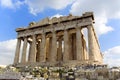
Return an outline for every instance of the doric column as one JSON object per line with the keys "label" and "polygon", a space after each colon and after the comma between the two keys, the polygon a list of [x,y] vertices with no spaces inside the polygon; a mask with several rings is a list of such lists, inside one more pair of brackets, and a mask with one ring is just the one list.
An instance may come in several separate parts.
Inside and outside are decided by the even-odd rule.
{"label": "doric column", "polygon": [[45,49],[46,51],[45,46],[45,42],[46,38],[45,37],[45,33],[43,33],[42,36],[40,47],[40,62],[45,62],[46,60],[46,52]]}
{"label": "doric column", "polygon": [[73,37],[73,48],[72,48],[74,56],[73,55],[73,59],[76,60],[77,57],[76,52],[76,34],[74,34]]}
{"label": "doric column", "polygon": [[21,63],[25,63],[26,61],[26,57],[27,45],[27,37],[24,37],[24,40],[22,52],[22,56]]}
{"label": "doric column", "polygon": [[49,48],[48,53],[49,51],[48,57],[48,61],[51,61],[51,56],[52,44],[52,37],[50,37],[49,40]]}
{"label": "doric column", "polygon": [[19,59],[20,51],[21,43],[21,39],[19,38],[18,37],[17,42],[15,54],[14,60],[14,64],[19,63]]}
{"label": "doric column", "polygon": [[69,55],[69,59],[72,60],[73,60],[73,49],[72,51],[73,46],[72,35],[71,33],[69,36],[69,45],[70,43],[69,48],[70,52]]}
{"label": "doric column", "polygon": [[57,60],[60,61],[62,60],[62,39],[60,37],[58,40],[59,47],[58,45],[58,56]]}
{"label": "doric column", "polygon": [[84,60],[88,60],[88,55],[87,48],[86,44],[85,37],[82,37],[83,47],[83,51],[84,55],[83,53],[84,57]]}
{"label": "doric column", "polygon": [[63,61],[68,61],[69,59],[69,50],[70,52],[69,47],[69,38],[68,31],[66,29],[64,32],[64,52],[63,57]]}
{"label": "doric column", "polygon": [[31,47],[32,43],[33,42],[29,42],[29,51],[28,58],[28,62],[32,62],[29,60],[31,60],[31,56],[32,56],[31,50],[32,46]]}
{"label": "doric column", "polygon": [[95,59],[95,55],[94,52],[95,54],[94,50],[95,52],[94,48],[95,49],[94,44],[94,40],[93,36],[94,38],[92,27],[94,26],[91,25],[86,27],[88,28],[88,41],[89,53],[89,59],[92,61],[96,60]]}
{"label": "doric column", "polygon": [[50,53],[50,47],[51,49],[50,45],[51,43],[50,42],[50,38],[46,38],[46,61],[49,61]]}
{"label": "doric column", "polygon": [[76,30],[76,48],[77,60],[82,60],[83,55],[81,54],[83,54],[82,41],[81,35],[81,31],[78,27]]}
{"label": "doric column", "polygon": [[36,62],[36,35],[33,35],[32,37],[31,50],[31,55],[30,62]]}
{"label": "doric column", "polygon": [[51,53],[50,57],[51,56],[50,60],[51,62],[55,62],[57,59],[57,44],[56,33],[54,31],[52,34],[52,42]]}
{"label": "doric column", "polygon": [[71,33],[70,42],[70,48],[71,60],[76,60],[76,34],[74,32],[72,35]]}
{"label": "doric column", "polygon": [[36,52],[37,50],[36,55],[36,62],[39,62],[40,60],[40,56],[39,58],[40,54],[40,41],[37,41],[36,48]]}

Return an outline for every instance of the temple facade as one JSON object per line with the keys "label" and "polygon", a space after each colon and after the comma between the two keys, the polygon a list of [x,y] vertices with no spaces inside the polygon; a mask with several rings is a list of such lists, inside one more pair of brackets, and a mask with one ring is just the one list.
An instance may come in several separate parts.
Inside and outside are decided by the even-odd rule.
{"label": "temple facade", "polygon": [[[74,65],[93,64],[103,64],[103,56],[101,52],[100,53],[100,48],[96,34],[93,26],[94,22],[94,17],[92,12],[87,12],[83,14],[81,15],[83,16],[72,16],[71,14],[67,16],[63,16],[58,18],[54,17],[52,19],[46,18],[42,20],[39,22],[31,22],[28,27],[22,28],[17,28],[16,31],[18,35],[17,36],[17,42],[15,55],[14,60],[14,64],[19,65],[42,65],[55,66],[60,65],[64,66],[68,65]],[[87,41],[85,38],[85,34],[83,33],[83,29],[86,29],[87,31]]]}

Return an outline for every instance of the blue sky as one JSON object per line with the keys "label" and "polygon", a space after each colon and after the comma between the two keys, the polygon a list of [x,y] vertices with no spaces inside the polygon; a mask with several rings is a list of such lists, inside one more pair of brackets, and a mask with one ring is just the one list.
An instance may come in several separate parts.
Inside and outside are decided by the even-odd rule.
{"label": "blue sky", "polygon": [[86,0],[0,0],[0,56],[0,63],[1,65],[5,65],[13,63],[14,54],[15,50],[16,43],[16,39],[17,33],[16,35],[15,29],[19,27],[27,27],[29,23],[33,21],[37,22],[44,18],[49,17],[49,18],[55,16],[67,15],[70,13],[74,15],[82,15],[82,13],[89,11],[93,11],[95,16],[95,22],[96,22],[94,26],[99,39],[100,44],[102,53],[104,54],[104,60],[105,64],[109,64],[111,66],[120,66],[120,36],[119,38],[120,30],[120,0],[88,0],[90,1]]}

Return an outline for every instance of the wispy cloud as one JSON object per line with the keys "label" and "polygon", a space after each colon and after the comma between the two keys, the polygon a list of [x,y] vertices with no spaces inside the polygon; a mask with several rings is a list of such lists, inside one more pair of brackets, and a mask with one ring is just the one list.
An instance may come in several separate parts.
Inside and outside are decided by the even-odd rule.
{"label": "wispy cloud", "polygon": [[25,1],[13,0],[0,0],[0,5],[5,8],[14,9],[18,8],[23,4],[25,4]]}
{"label": "wispy cloud", "polygon": [[30,12],[31,13],[35,15],[36,15],[41,12],[44,11],[44,10],[49,8],[57,10],[63,9],[68,6],[68,5],[74,3],[72,2],[76,0],[26,0],[26,4],[28,5]]}

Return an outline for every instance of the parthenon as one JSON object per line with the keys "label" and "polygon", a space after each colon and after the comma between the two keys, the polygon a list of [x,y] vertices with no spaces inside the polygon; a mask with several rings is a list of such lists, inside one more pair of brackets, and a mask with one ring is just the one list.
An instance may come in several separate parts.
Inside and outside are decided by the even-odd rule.
{"label": "parthenon", "polygon": [[[99,42],[98,41],[93,25],[95,23],[94,21],[94,17],[93,12],[86,12],[80,16],[75,16],[71,15],[59,17],[60,18],[55,17],[51,18],[46,18],[42,20],[39,22],[31,22],[28,27],[18,28],[16,30],[17,34],[17,42],[14,60],[14,64],[19,65],[32,65],[30,64],[37,65],[49,65],[53,66],[58,64],[61,63],[61,65],[72,65],[91,64],[103,64],[103,56],[100,50]],[[85,33],[84,35],[82,29],[87,29],[87,38],[88,40],[85,39]],[[87,44],[88,42],[88,46]]]}

